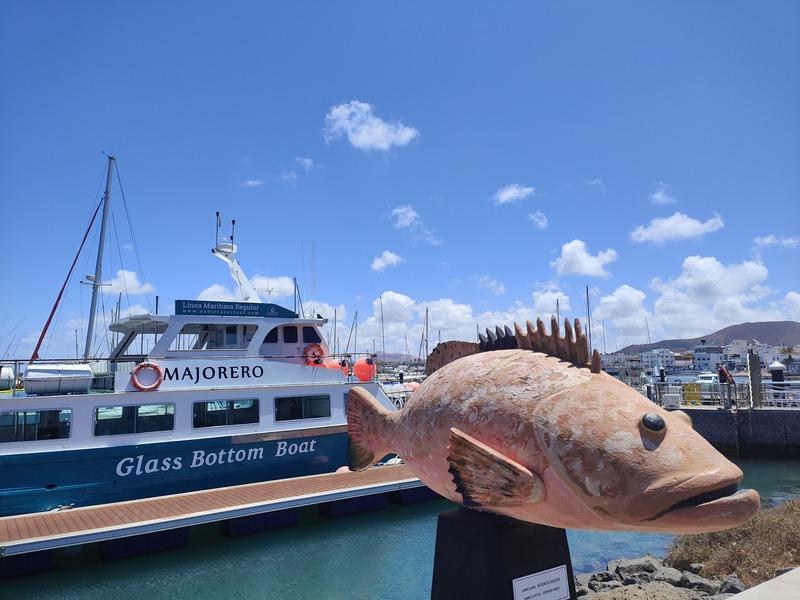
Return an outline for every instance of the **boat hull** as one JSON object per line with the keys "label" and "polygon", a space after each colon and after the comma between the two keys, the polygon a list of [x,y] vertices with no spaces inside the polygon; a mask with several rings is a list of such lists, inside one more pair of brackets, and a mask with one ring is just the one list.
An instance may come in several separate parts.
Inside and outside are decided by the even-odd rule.
{"label": "boat hull", "polygon": [[278,479],[333,472],[347,464],[347,435],[342,427],[328,427],[316,432],[307,429],[301,434],[286,432],[290,435],[259,434],[213,438],[201,440],[175,441],[79,450],[59,449],[51,451],[0,457],[0,471],[4,474],[0,493],[0,516],[54,510],[60,507],[83,506],[122,501]]}

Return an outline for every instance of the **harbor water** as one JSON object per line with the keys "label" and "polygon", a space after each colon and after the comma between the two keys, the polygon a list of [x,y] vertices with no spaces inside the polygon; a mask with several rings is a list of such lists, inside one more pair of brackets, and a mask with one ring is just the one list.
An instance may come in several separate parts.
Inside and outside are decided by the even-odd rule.
{"label": "harbor water", "polygon": [[[55,569],[45,573],[0,581],[0,598],[7,600],[98,600],[117,597],[126,600],[192,599],[197,600],[394,599],[399,600],[424,599],[430,596],[437,517],[440,512],[455,508],[453,504],[443,500],[404,507],[389,504],[386,510],[337,519],[320,516],[312,506],[302,511],[299,526],[235,539],[223,537],[215,524],[193,527],[188,548],[146,556],[110,562],[101,561],[93,544],[56,551]],[[626,557],[631,558],[649,553],[662,558],[671,535],[567,531],[575,573],[603,570],[609,560]],[[764,507],[800,497],[800,459],[747,459],[739,462],[745,472],[744,487],[753,487],[761,493]]]}

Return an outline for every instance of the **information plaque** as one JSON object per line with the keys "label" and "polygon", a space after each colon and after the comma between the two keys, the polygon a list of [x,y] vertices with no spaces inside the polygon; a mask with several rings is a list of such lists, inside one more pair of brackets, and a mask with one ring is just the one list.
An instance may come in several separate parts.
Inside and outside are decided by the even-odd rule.
{"label": "information plaque", "polygon": [[514,600],[570,600],[570,590],[566,565],[553,568],[514,579],[513,586]]}

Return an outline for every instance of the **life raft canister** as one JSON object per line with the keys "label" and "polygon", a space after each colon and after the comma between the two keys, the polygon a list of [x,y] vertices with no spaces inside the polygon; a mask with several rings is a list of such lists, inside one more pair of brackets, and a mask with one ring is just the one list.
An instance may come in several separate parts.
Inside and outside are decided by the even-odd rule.
{"label": "life raft canister", "polygon": [[306,360],[306,364],[310,366],[325,366],[323,361],[324,355],[323,348],[318,344],[310,344],[304,351],[304,355]]}
{"label": "life raft canister", "polygon": [[371,357],[369,358],[362,357],[355,362],[354,369],[354,373],[359,380],[363,382],[369,381],[373,379],[377,376],[377,365]]}
{"label": "life raft canister", "polygon": [[[140,391],[147,392],[155,390],[160,386],[163,381],[163,370],[158,364],[150,362],[141,362],[131,371],[131,381],[135,388]],[[150,384],[143,384],[139,379],[139,373],[145,369],[152,370],[155,374],[156,378],[154,382]]]}

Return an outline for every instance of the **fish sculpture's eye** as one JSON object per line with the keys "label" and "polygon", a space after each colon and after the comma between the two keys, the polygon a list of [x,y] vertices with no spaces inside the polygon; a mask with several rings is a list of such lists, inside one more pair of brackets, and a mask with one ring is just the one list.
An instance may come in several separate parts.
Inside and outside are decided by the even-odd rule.
{"label": "fish sculpture's eye", "polygon": [[663,417],[654,413],[646,413],[642,418],[641,422],[643,427],[647,430],[656,433],[663,433],[666,429],[666,424]]}

